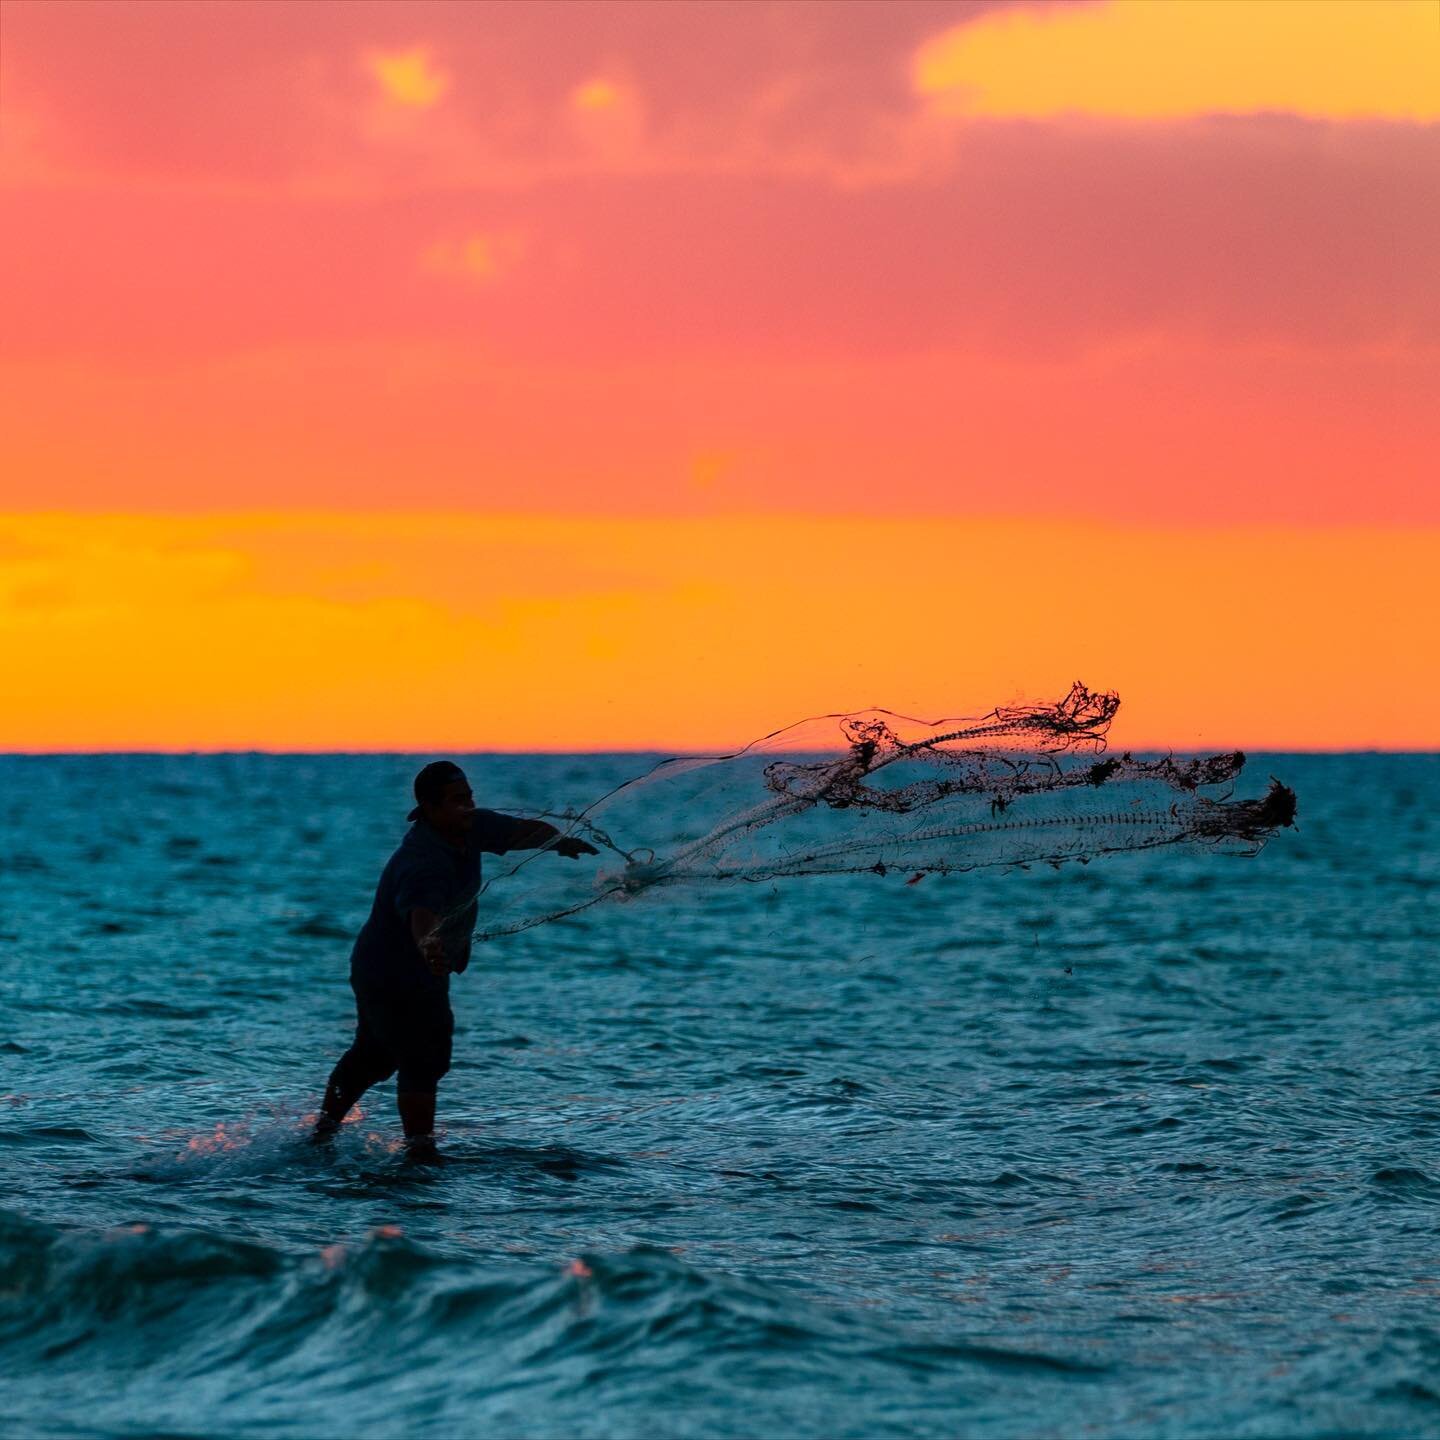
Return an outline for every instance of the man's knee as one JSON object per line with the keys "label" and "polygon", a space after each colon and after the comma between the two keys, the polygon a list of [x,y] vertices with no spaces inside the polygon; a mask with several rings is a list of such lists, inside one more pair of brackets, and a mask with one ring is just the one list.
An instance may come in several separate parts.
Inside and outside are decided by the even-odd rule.
{"label": "man's knee", "polygon": [[433,1093],[451,1066],[454,1020],[448,1004],[428,1012],[411,1027],[399,1057],[398,1089],[402,1092]]}
{"label": "man's knee", "polygon": [[395,1065],[387,1056],[353,1045],[341,1058],[336,1067],[333,1079],[341,1088],[361,1092],[390,1078],[396,1071]]}
{"label": "man's knee", "polygon": [[437,1090],[439,1082],[449,1072],[451,1060],[448,1044],[442,1050],[438,1049],[419,1056],[405,1057],[402,1061],[398,1073],[397,1090],[404,1093],[432,1093]]}

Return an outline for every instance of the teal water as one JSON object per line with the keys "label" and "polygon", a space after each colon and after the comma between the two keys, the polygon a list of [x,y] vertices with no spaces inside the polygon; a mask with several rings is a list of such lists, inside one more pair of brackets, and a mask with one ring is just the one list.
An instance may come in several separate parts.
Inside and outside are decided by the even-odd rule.
{"label": "teal water", "polygon": [[[794,881],[618,906],[483,946],[454,989],[457,1064],[440,1092],[445,1165],[417,1166],[398,1153],[392,1086],[379,1088],[330,1150],[306,1145],[304,1122],[351,1026],[347,946],[401,830],[415,757],[0,757],[0,1406],[8,1433],[42,1436],[872,1436],[1279,1436],[1440,1434],[1440,1001],[1437,990],[1440,756],[1252,756],[1244,794],[1275,773],[1299,793],[1299,823],[1252,860],[1149,852],[1061,871]],[[481,803],[524,811],[587,800],[636,769],[633,757],[476,758],[468,767]]]}

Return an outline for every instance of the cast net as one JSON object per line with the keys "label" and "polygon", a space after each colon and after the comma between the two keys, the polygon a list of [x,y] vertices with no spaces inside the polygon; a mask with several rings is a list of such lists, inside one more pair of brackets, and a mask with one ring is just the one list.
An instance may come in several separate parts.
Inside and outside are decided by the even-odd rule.
{"label": "cast net", "polygon": [[1238,752],[1181,759],[1104,756],[1107,732],[1120,703],[1117,694],[1091,692],[1078,682],[1059,703],[1000,707],[975,718],[923,722],[881,710],[821,716],[785,728],[730,754],[667,759],[580,809],[546,814],[563,833],[587,840],[603,853],[600,865],[560,863],[542,851],[519,852],[489,862],[479,898],[477,939],[497,939],[610,902],[676,889],[844,873],[912,878],[978,869],[1089,861],[1104,854],[1171,846],[1254,855],[1277,828],[1294,823],[1295,794],[1276,780],[1260,798],[1232,798],[1246,758]]}

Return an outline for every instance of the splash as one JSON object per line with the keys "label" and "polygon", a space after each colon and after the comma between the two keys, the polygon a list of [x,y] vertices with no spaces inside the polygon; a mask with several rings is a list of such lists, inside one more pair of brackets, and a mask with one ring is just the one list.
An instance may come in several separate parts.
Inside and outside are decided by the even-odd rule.
{"label": "splash", "polygon": [[922,722],[881,710],[819,716],[782,729],[732,754],[667,759],[578,811],[548,815],[563,831],[591,841],[613,860],[590,878],[574,866],[534,865],[541,852],[526,852],[495,867],[480,893],[478,939],[494,939],[577,914],[597,905],[665,889],[835,874],[903,874],[908,880],[981,868],[1088,862],[1099,855],[1168,846],[1255,855],[1276,829],[1294,823],[1295,796],[1276,780],[1259,800],[1230,798],[1246,759],[1240,752],[1182,759],[1101,758],[1120,698],[1090,691],[1078,682],[1057,704],[1000,707],[975,718]]}
{"label": "splash", "polygon": [[252,1138],[248,1126],[242,1122],[228,1122],[220,1121],[215,1124],[213,1132],[196,1135],[189,1138],[182,1154],[197,1155],[211,1155],[242,1150],[249,1146]]}

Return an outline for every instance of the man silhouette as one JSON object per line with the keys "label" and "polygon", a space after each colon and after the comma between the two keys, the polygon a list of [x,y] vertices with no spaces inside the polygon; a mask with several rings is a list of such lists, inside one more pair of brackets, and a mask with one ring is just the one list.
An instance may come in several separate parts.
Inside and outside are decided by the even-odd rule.
{"label": "man silhouette", "polygon": [[465,773],[450,761],[427,764],[413,781],[416,805],[407,818],[414,822],[382,872],[369,918],[358,934],[351,955],[351,984],[358,1006],[355,1039],[329,1078],[314,1131],[317,1138],[332,1135],[366,1089],[398,1072],[397,1101],[406,1141],[413,1153],[432,1152],[437,1084],[450,1068],[453,1019],[448,996],[450,973],[462,973],[468,964],[481,875],[480,854],[547,847],[568,859],[599,852],[576,837],[564,837],[549,823],[477,808]]}

